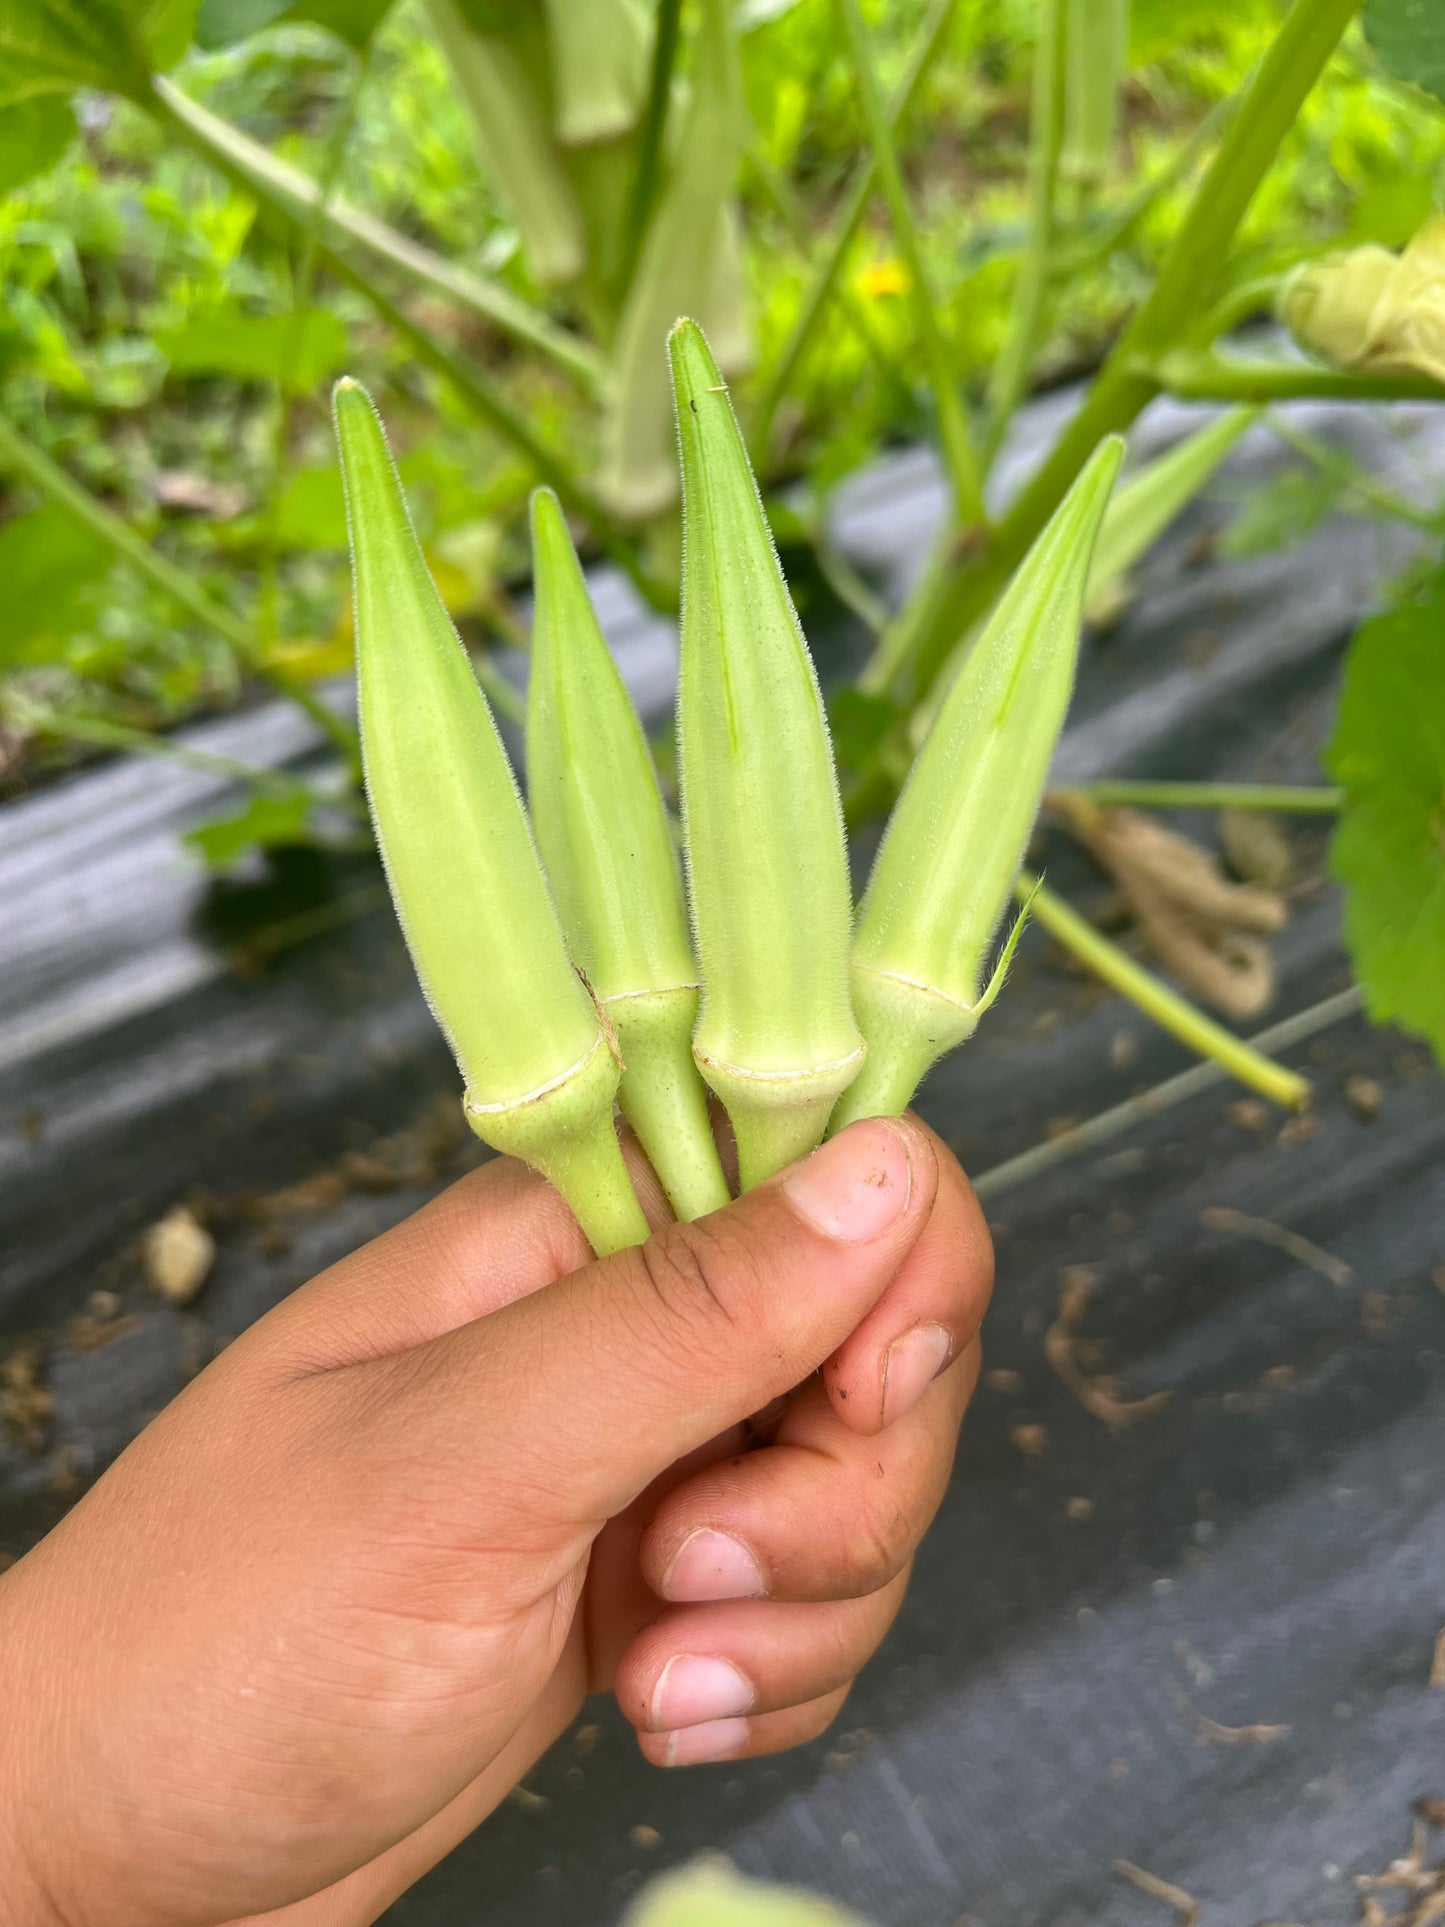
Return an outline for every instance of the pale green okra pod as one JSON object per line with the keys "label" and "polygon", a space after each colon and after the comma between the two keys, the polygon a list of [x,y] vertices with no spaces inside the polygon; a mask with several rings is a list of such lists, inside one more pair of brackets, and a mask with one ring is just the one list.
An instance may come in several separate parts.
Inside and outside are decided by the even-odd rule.
{"label": "pale green okra pod", "polygon": [[818,1143],[835,1100],[857,1074],[864,1052],[849,993],[850,890],[842,817],[824,713],[813,665],[785,582],[728,393],[699,326],[682,320],[669,337],[683,469],[684,559],[678,730],[683,813],[693,925],[704,982],[694,1052],[703,1075],[727,1108],[737,1137],[742,1188],[756,1184]]}
{"label": "pale green okra pod", "polygon": [[465,1111],[473,1131],[496,1149],[521,1156],[557,1185],[599,1254],[644,1240],[649,1231],[627,1177],[612,1117],[619,1067],[613,1042],[566,950],[512,772],[486,702],[426,567],[376,412],[362,387],[344,379],[335,391],[335,420],[347,501],[354,571],[359,713],[367,792],[391,893],[423,989],[458,1061],[466,1084]]}
{"label": "pale green okra pod", "polygon": [[1001,980],[1002,963],[987,991],[982,988],[982,966],[1024,856],[1071,694],[1091,554],[1122,454],[1123,442],[1112,436],[1099,447],[1020,567],[986,626],[970,650],[892,812],[861,906],[853,949],[853,1000],[869,1051],[865,1068],[834,1111],[833,1130],[863,1116],[900,1114],[934,1060],[969,1037]]}
{"label": "pale green okra pod", "polygon": [[528,784],[533,823],[567,942],[615,1030],[624,1066],[618,1098],[680,1219],[693,1219],[728,1203],[728,1191],[711,1130],[706,1095],[692,1058],[691,1039],[699,1003],[699,983],[676,852],[643,728],[598,623],[559,502],[549,489],[534,492],[531,511],[535,600],[527,726]]}

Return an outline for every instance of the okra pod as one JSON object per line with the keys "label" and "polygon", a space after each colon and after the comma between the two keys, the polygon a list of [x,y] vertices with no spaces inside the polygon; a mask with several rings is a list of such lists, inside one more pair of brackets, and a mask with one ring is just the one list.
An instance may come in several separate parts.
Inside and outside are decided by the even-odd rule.
{"label": "okra pod", "polygon": [[684,558],[678,729],[683,815],[692,915],[704,989],[693,1049],[703,1076],[727,1107],[737,1139],[742,1186],[753,1185],[817,1144],[835,1100],[857,1073],[864,1053],[849,994],[850,886],[836,777],[817,679],[783,576],[730,398],[699,326],[682,320],[669,337],[683,471]]}
{"label": "okra pod", "polygon": [[612,1116],[620,1071],[613,1038],[567,953],[513,775],[487,704],[424,562],[376,411],[357,382],[339,382],[334,405],[353,556],[360,728],[368,798],[390,890],[424,993],[459,1062],[465,1084],[464,1110],[471,1128],[496,1150],[521,1156],[556,1184],[599,1254],[644,1240],[648,1229],[626,1174]]}
{"label": "okra pod", "polygon": [[529,797],[535,830],[566,940],[618,1038],[623,1064],[619,1099],[679,1218],[692,1219],[725,1205],[728,1193],[691,1047],[700,988],[676,851],[642,725],[597,621],[558,499],[549,489],[533,494],[531,515],[535,601],[527,723]]}
{"label": "okra pod", "polygon": [[982,966],[1026,849],[1071,693],[1091,555],[1124,447],[1113,436],[1101,444],[1020,567],[981,634],[973,644],[896,803],[868,880],[853,947],[853,1000],[869,1051],[864,1070],[836,1107],[832,1129],[864,1116],[900,1114],[932,1062],[970,1036],[1001,982],[1008,949],[985,990]]}

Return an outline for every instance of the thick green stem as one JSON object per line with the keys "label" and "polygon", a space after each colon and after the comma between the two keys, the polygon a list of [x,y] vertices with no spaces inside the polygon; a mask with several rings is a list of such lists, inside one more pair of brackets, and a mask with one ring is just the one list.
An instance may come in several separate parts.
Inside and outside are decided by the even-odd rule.
{"label": "thick green stem", "polygon": [[1024,249],[1019,262],[1007,336],[989,384],[989,414],[984,456],[990,461],[1028,384],[1043,328],[1045,301],[1049,283],[1060,153],[1063,134],[1065,82],[1065,0],[1042,0],[1034,58],[1028,184],[1028,219]]}
{"label": "thick green stem", "polygon": [[[176,88],[165,76],[155,76],[143,106],[231,178],[294,226],[302,226],[320,207],[326,256],[351,243],[372,258],[441,293],[504,332],[545,355],[591,395],[600,394],[604,380],[603,360],[593,348],[500,284],[454,266],[375,217],[339,199],[327,203],[318,184]],[[364,293],[370,284],[358,281]]]}
{"label": "thick green stem", "polygon": [[632,1188],[611,1115],[592,1119],[577,1133],[550,1142],[545,1152],[534,1153],[530,1160],[565,1198],[598,1258],[645,1242],[651,1231]]}
{"label": "thick green stem", "polygon": [[1024,872],[1015,891],[1021,902],[1033,891],[1033,915],[1061,943],[1084,964],[1197,1054],[1216,1061],[1238,1080],[1284,1108],[1299,1110],[1309,1101],[1309,1081],[1270,1059],[1208,1016],[1138,964],[1039,881]]}
{"label": "thick green stem", "polygon": [[[750,439],[756,466],[764,467],[778,408],[795,387],[797,374],[836,288],[846,258],[863,222],[876,182],[876,160],[871,153],[859,161],[845,199],[843,213],[799,310],[790,334],[768,378],[754,420]],[[957,0],[936,0],[917,37],[909,66],[887,106],[888,124],[895,134],[902,126],[952,21]]]}
{"label": "thick green stem", "polygon": [[1445,385],[1424,375],[1337,371],[1305,363],[1275,362],[1231,356],[1209,350],[1176,349],[1152,364],[1150,377],[1162,389],[1181,400],[1267,403],[1297,399],[1384,402],[1410,400],[1445,402]]}
{"label": "thick green stem", "polygon": [[267,640],[274,642],[280,633],[279,606],[280,509],[289,466],[295,400],[294,371],[302,364],[311,323],[311,305],[316,275],[318,241],[326,210],[333,203],[370,68],[371,42],[367,43],[359,56],[346,98],[326,145],[317,201],[307,214],[300,232],[300,247],[294,275],[285,343],[275,385],[275,415],[270,453],[270,473],[260,549],[259,625]]}
{"label": "thick green stem", "polygon": [[155,585],[226,642],[238,661],[299,706],[343,752],[352,768],[359,764],[355,732],[307,687],[285,671],[267,662],[259,651],[251,627],[208,596],[185,573],[151,547],[40,450],[27,441],[0,416],[0,463],[7,464],[91,531]]}
{"label": "thick green stem", "polygon": [[1235,233],[1263,177],[1358,6],[1360,0],[1296,0],[1276,38],[1247,83],[1218,150],[1163,261],[1155,286],[1136,312],[1075,416],[993,531],[985,557],[974,565],[943,572],[923,585],[924,602],[910,624],[911,656],[895,672],[895,693],[910,705],[927,689],[964,631],[991,603],[1104,435],[1125,430],[1160,389],[1155,364],[1186,335],[1217,277]]}
{"label": "thick green stem", "polygon": [[980,473],[961,396],[954,375],[951,352],[944,336],[925,269],[908,194],[876,77],[876,56],[857,0],[835,0],[865,125],[876,167],[878,184],[888,209],[895,242],[908,277],[910,303],[935,402],[942,452],[953,490],[955,519],[965,527],[982,521],[984,512]]}
{"label": "thick green stem", "polygon": [[1108,779],[1052,791],[1046,800],[1081,798],[1098,805],[1166,809],[1230,809],[1302,814],[1328,814],[1337,812],[1344,803],[1344,791],[1338,788],[1238,783],[1207,783],[1135,781]]}

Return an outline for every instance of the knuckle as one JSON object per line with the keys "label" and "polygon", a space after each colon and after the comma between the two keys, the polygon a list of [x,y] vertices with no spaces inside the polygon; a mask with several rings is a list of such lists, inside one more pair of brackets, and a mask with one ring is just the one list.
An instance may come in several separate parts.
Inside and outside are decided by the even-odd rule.
{"label": "knuckle", "polygon": [[637,1249],[637,1260],[646,1285],[671,1324],[679,1324],[703,1341],[711,1334],[728,1334],[736,1326],[748,1322],[748,1309],[757,1299],[755,1271],[734,1241],[721,1239],[707,1223],[671,1225]]}

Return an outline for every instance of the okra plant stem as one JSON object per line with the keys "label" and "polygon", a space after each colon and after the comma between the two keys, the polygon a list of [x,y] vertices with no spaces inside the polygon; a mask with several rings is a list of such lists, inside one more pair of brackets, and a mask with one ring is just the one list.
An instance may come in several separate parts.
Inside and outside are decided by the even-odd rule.
{"label": "okra plant stem", "polygon": [[637,139],[636,161],[629,196],[618,285],[625,291],[635,270],[662,173],[663,140],[667,121],[680,36],[681,0],[658,0],[646,102]]}
{"label": "okra plant stem", "polygon": [[[1099,1113],[974,1177],[972,1186],[982,1202],[1022,1183],[1031,1181],[1054,1166],[1108,1142],[1134,1127],[1209,1089],[1230,1074],[1217,1060],[1206,1059],[1141,1093]],[[1276,1052],[1299,1043],[1361,1011],[1363,998],[1359,985],[1354,985],[1254,1035],[1247,1041],[1256,1052]]]}
{"label": "okra plant stem", "polygon": [[1137,963],[1058,896],[1026,872],[1021,875],[1015,892],[1021,902],[1032,895],[1032,915],[1085,965],[1201,1057],[1216,1061],[1237,1079],[1284,1109],[1300,1110],[1309,1101],[1309,1081],[1277,1063],[1209,1017]]}
{"label": "okra plant stem", "polygon": [[327,203],[317,182],[182,92],[166,76],[156,75],[142,106],[217,168],[293,226],[299,226],[317,206],[322,206],[327,256],[338,246],[354,245],[371,258],[440,293],[512,337],[537,350],[595,397],[605,381],[602,357],[590,345],[499,283],[455,266],[377,218],[338,198]]}
{"label": "okra plant stem", "polygon": [[227,644],[239,664],[265,680],[304,711],[345,756],[349,768],[359,767],[356,733],[312,689],[262,656],[250,626],[211,598],[180,569],[155,550],[0,416],[0,459],[63,508]]}
{"label": "okra plant stem", "polygon": [[1411,400],[1445,402],[1445,387],[1422,374],[1333,371],[1307,362],[1268,361],[1225,354],[1212,349],[1180,349],[1173,350],[1148,365],[1152,381],[1179,400],[1269,403],[1290,400],[1322,400],[1380,402]]}
{"label": "okra plant stem", "polygon": [[1098,805],[1166,809],[1226,809],[1302,814],[1331,814],[1341,809],[1345,793],[1339,788],[1264,784],[1112,780],[1108,779],[1051,791],[1045,800],[1081,798]]}
{"label": "okra plant stem", "polygon": [[924,601],[908,622],[909,655],[894,671],[894,694],[907,705],[925,693],[961,635],[987,609],[1102,437],[1126,429],[1160,389],[1159,360],[1190,333],[1191,321],[1219,274],[1235,232],[1268,168],[1354,13],[1360,0],[1297,0],[1248,81],[1213,160],[1163,261],[1154,287],[1134,315],[1074,417],[991,533],[984,557],[940,570],[919,586]]}
{"label": "okra plant stem", "polygon": [[[753,418],[750,446],[756,466],[764,467],[779,406],[794,389],[798,370],[814,338],[836,287],[845,261],[865,217],[876,182],[876,161],[871,153],[859,162],[833,237],[825,251],[784,346],[767,379]],[[918,34],[906,72],[887,105],[888,124],[895,133],[901,128],[952,22],[958,0],[935,0]]]}
{"label": "okra plant stem", "polygon": [[1019,263],[1007,335],[990,379],[985,461],[990,463],[1026,388],[1042,332],[1049,277],[1064,117],[1066,41],[1065,20],[1069,0],[1042,0],[1037,9],[1038,28],[1034,54],[1030,132],[1027,232]]}
{"label": "okra plant stem", "polygon": [[926,273],[909,199],[876,76],[876,55],[857,0],[835,0],[881,193],[888,208],[894,239],[908,278],[908,296],[937,411],[940,445],[953,492],[955,518],[963,527],[982,521],[984,511],[980,471],[954,368]]}

